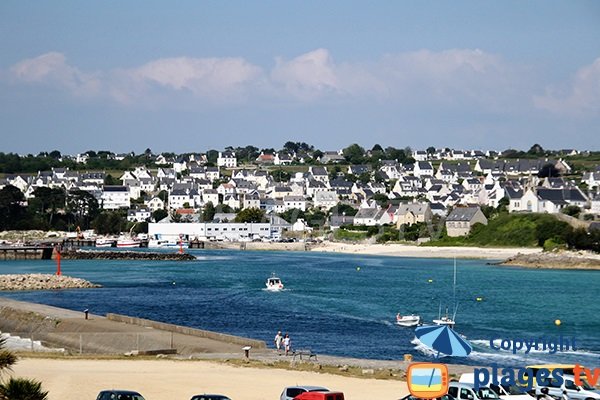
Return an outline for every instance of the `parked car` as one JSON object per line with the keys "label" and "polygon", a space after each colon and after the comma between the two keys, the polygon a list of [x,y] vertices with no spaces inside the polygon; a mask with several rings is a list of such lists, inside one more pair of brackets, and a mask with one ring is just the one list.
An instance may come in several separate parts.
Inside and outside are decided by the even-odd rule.
{"label": "parked car", "polygon": [[291,386],[283,389],[283,390],[280,396],[280,400],[292,400],[302,393],[309,392],[326,392],[330,391],[326,388],[318,386]]}
{"label": "parked car", "polygon": [[312,391],[310,392],[306,392],[302,393],[294,398],[294,400],[344,400],[344,394],[341,392],[322,392]]}
{"label": "parked car", "polygon": [[[435,400],[456,400],[450,395],[447,394],[440,397],[436,398],[435,399]],[[416,397],[413,396],[409,394],[409,395],[406,396],[400,399],[401,400],[423,400],[423,399]],[[434,399],[430,399],[430,400],[434,400]]]}
{"label": "parked car", "polygon": [[583,376],[580,378],[582,385],[578,386],[573,375],[563,375],[563,380],[562,385],[559,385],[560,382],[552,378],[548,378],[547,385],[541,385],[536,382],[535,393],[540,394],[543,387],[548,387],[548,394],[553,397],[561,398],[564,391],[570,400],[585,400],[600,399],[600,390],[596,389],[587,383]]}
{"label": "parked car", "polygon": [[228,397],[223,395],[215,394],[204,394],[200,395],[195,395],[190,399],[193,400],[232,400]]}
{"label": "parked car", "polygon": [[464,383],[456,382],[450,382],[448,392],[451,396],[458,400],[500,400],[497,394],[493,390],[486,386],[479,387],[476,391],[473,384]]}
{"label": "parked car", "polygon": [[[521,386],[515,385],[510,385],[502,384],[496,385],[490,382],[489,387],[503,400],[532,400],[535,398],[529,394],[528,395],[526,388]],[[474,384],[474,373],[465,373],[460,376],[459,383]],[[497,382],[502,382],[502,376],[497,376]]]}
{"label": "parked car", "polygon": [[139,393],[134,391],[124,390],[104,390],[99,393],[96,400],[145,400],[143,396]]}

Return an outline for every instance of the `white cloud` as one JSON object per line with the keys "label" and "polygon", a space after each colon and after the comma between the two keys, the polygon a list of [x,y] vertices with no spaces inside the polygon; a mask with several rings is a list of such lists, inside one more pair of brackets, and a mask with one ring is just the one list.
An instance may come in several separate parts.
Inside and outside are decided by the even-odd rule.
{"label": "white cloud", "polygon": [[300,98],[307,99],[313,98],[322,95],[341,91],[335,70],[335,66],[329,52],[325,49],[319,49],[303,54],[287,62],[281,58],[276,58],[276,64],[271,73],[271,79],[276,84],[281,84],[289,94]]}
{"label": "white cloud", "polygon": [[600,58],[598,58],[591,64],[583,67],[577,71],[569,87],[548,86],[543,96],[534,96],[534,103],[537,107],[557,114],[576,115],[580,116],[587,115],[596,115],[600,114]]}
{"label": "white cloud", "polygon": [[101,82],[96,74],[84,73],[78,69],[67,64],[66,58],[63,54],[56,52],[50,52],[34,58],[24,60],[12,66],[10,72],[13,78],[29,83],[40,83],[52,85],[69,90],[72,93],[79,96],[89,96],[99,94]]}
{"label": "white cloud", "polygon": [[326,101],[331,102],[356,102],[376,100],[404,104],[429,104],[440,103],[455,105],[467,102],[482,107],[502,109],[531,98],[530,92],[524,95],[526,80],[517,71],[498,56],[478,50],[454,49],[438,52],[424,50],[384,56],[381,60],[366,64],[354,63],[336,63],[327,49],[316,49],[289,60],[275,58],[275,64],[268,72],[242,58],[200,58],[184,57],[157,59],[136,67],[125,69],[115,69],[92,74],[83,72],[67,63],[63,53],[48,53],[36,58],[22,61],[11,68],[12,76],[23,82],[52,84],[77,94],[83,93],[107,97],[124,104],[142,104],[170,102],[181,105],[193,99],[211,103],[224,104],[271,99],[310,102]]}

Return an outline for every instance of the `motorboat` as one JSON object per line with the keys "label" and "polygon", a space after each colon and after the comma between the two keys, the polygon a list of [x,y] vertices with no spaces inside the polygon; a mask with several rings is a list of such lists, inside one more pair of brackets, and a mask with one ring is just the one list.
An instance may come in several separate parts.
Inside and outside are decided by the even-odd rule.
{"label": "motorboat", "polygon": [[148,247],[151,248],[187,248],[189,247],[189,243],[185,241],[174,240],[162,239],[150,239],[148,243]]}
{"label": "motorboat", "polygon": [[119,237],[116,243],[116,247],[121,248],[139,248],[141,244],[141,240],[135,239],[131,237]]}
{"label": "motorboat", "polygon": [[399,312],[396,316],[396,324],[400,326],[407,327],[412,327],[416,326],[420,324],[421,320],[420,316],[412,314],[410,315],[400,315]]}
{"label": "motorboat", "polygon": [[266,289],[270,291],[278,291],[283,290],[284,286],[280,278],[278,277],[273,273],[272,276],[267,279],[266,284]]}
{"label": "motorboat", "polygon": [[455,324],[455,320],[456,314],[458,307],[456,300],[456,257],[454,260],[453,283],[453,294],[454,312],[452,317],[450,317],[448,311],[448,307],[446,307],[446,311],[444,316],[441,315],[441,302],[439,309],[438,318],[433,320],[432,322],[437,325],[443,326],[444,325],[453,328]]}

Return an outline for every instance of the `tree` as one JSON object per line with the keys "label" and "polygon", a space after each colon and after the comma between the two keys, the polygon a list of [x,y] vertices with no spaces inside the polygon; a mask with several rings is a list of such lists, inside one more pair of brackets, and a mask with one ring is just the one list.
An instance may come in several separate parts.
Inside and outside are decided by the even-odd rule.
{"label": "tree", "polygon": [[338,203],[338,204],[330,209],[329,212],[332,215],[338,215],[355,216],[358,211],[358,210],[347,204],[342,203]]}
{"label": "tree", "polygon": [[206,202],[204,209],[202,213],[202,221],[205,222],[209,222],[213,221],[215,213],[215,208],[212,202],[208,202],[207,204]]}
{"label": "tree", "polygon": [[0,226],[6,230],[14,229],[18,224],[25,213],[25,208],[22,204],[25,200],[24,194],[16,187],[11,185],[8,185],[0,190]]}
{"label": "tree", "polygon": [[372,149],[371,151],[374,152],[384,152],[384,151],[381,145],[377,144],[375,144]]}
{"label": "tree", "polygon": [[97,199],[90,193],[86,191],[78,189],[74,189],[68,193],[66,204],[67,210],[70,213],[75,217],[75,223],[83,229],[88,229],[90,225],[90,221],[96,218],[99,212],[99,205]]}
{"label": "tree", "polygon": [[153,218],[155,222],[157,222],[165,218],[169,215],[168,211],[167,211],[163,209],[156,209],[152,214],[152,218]]}
{"label": "tree", "polygon": [[536,156],[542,155],[544,154],[544,150],[541,145],[537,144],[534,144],[529,150],[527,153],[531,155],[538,155]]}
{"label": "tree", "polygon": [[361,164],[364,160],[365,149],[355,143],[343,149],[343,155],[345,159],[351,163],[356,164]]}
{"label": "tree", "polygon": [[575,218],[578,218],[581,212],[581,208],[575,205],[571,205],[564,207],[561,211],[563,214],[571,216]]}
{"label": "tree", "polygon": [[115,185],[119,185],[121,182],[115,178],[110,174],[108,174],[105,176],[104,183],[105,185],[109,185],[110,186]]}
{"label": "tree", "polygon": [[289,209],[284,212],[279,214],[279,216],[288,222],[293,224],[294,223],[299,219],[303,219],[305,218],[305,214],[302,210],[295,208],[291,208],[293,209]]}
{"label": "tree", "polygon": [[235,222],[242,223],[255,223],[262,222],[265,217],[265,213],[263,210],[256,208],[245,208],[236,215]]}
{"label": "tree", "polygon": [[[43,391],[40,382],[33,380],[11,377],[5,383],[4,380],[0,380],[0,400],[46,400],[48,392]],[[18,358],[12,352],[5,349],[6,338],[0,336],[0,376],[1,378],[3,373],[8,370],[17,362]]]}
{"label": "tree", "polygon": [[426,151],[429,156],[433,156],[435,154],[436,150],[436,148],[432,146],[431,146],[427,148]]}
{"label": "tree", "polygon": [[219,152],[216,150],[208,150],[206,154],[207,158],[207,162],[212,164],[216,164]]}

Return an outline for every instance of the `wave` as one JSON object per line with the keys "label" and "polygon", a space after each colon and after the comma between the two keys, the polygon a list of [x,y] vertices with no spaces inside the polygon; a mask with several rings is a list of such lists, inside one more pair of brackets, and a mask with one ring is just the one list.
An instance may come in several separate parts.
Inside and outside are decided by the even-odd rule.
{"label": "wave", "polygon": [[5,343],[5,348],[9,350],[27,350],[39,352],[65,352],[65,348],[51,348],[43,346],[40,341],[33,341],[28,338],[22,338],[19,336],[12,336],[6,333],[0,333],[0,337],[7,339]]}

